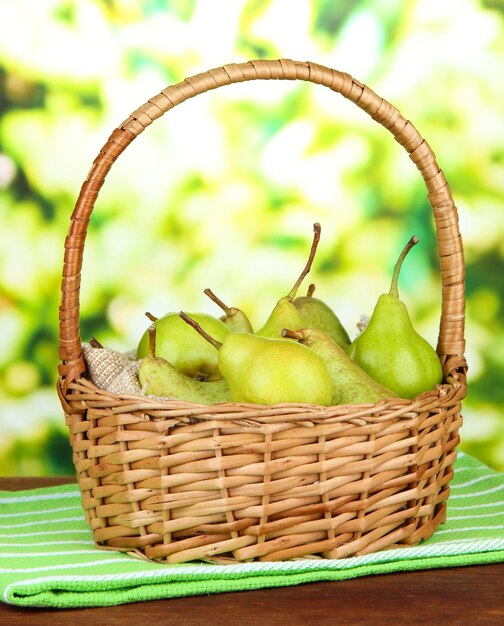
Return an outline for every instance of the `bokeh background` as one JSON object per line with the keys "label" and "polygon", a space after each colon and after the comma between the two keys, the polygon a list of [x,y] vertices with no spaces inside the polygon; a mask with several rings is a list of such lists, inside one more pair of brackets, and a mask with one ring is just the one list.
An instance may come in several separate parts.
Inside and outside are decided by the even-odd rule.
{"label": "bokeh background", "polygon": [[[315,61],[350,73],[397,106],[429,141],[451,186],[459,212],[467,266],[467,357],[470,368],[461,448],[500,470],[504,467],[504,3],[499,0],[319,0],[216,0],[0,0],[0,475],[42,475],[74,473],[62,413],[56,394],[58,313],[64,239],[75,199],[94,158],[110,133],[129,113],[169,84],[215,66],[257,58],[289,58]],[[379,294],[387,290],[397,254],[412,233],[421,237],[402,270],[400,290],[418,330],[435,346],[439,322],[440,282],[432,218],[423,183],[412,162],[389,134],[356,107],[323,87],[288,81],[232,85],[186,102],[152,125],[115,163],[97,202],[87,237],[81,294],[82,336],[118,349],[134,348],[147,324],[143,311],[159,314],[181,309],[219,313],[202,291],[209,286],[227,303],[245,308],[256,327],[262,323],[278,297],[287,293],[304,263],[315,220],[322,223],[322,239],[311,276],[319,295],[335,309],[353,337],[361,314],[370,314]]]}

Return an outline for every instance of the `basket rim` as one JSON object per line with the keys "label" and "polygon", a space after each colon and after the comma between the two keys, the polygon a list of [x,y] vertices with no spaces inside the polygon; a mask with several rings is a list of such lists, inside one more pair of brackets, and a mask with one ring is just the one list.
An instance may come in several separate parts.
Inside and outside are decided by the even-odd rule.
{"label": "basket rim", "polygon": [[[188,419],[196,421],[215,420],[226,422],[238,422],[249,421],[256,424],[262,424],[302,422],[327,423],[343,422],[371,424],[390,419],[409,419],[421,413],[439,409],[440,404],[450,406],[463,400],[467,391],[465,375],[461,374],[458,378],[438,385],[434,389],[426,391],[411,399],[392,397],[375,403],[345,404],[326,406],[303,403],[283,403],[269,406],[239,402],[225,402],[209,405],[149,395],[132,394],[118,394],[100,388],[84,375],[70,382],[68,386],[72,403],[87,403],[91,398],[93,409],[111,409],[111,414],[137,412],[156,413],[161,417],[165,414],[174,419],[180,418],[181,422]],[[60,399],[70,415],[75,411],[75,405],[71,406],[61,392],[58,384]]]}
{"label": "basket rim", "polygon": [[71,216],[65,244],[59,313],[59,354],[60,358],[58,387],[65,396],[70,384],[86,374],[86,366],[82,351],[80,332],[80,282],[86,234],[92,211],[104,180],[117,158],[144,129],[173,107],[194,96],[219,87],[242,81],[282,79],[307,81],[327,87],[351,101],[391,132],[397,142],[406,150],[422,177],[427,190],[427,198],[433,212],[438,248],[442,286],[441,301],[441,314],[437,349],[446,381],[452,380],[465,386],[465,374],[467,367],[464,355],[465,345],[465,272],[463,248],[456,209],[450,188],[431,148],[415,127],[389,102],[348,74],[316,63],[278,59],[274,60],[255,60],[224,65],[193,76],[167,87],[136,110],[114,130],[96,158],[82,186]]}

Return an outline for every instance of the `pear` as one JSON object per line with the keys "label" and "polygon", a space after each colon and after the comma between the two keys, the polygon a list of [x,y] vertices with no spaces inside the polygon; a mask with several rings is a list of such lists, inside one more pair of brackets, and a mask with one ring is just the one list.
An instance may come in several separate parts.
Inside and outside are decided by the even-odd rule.
{"label": "pear", "polygon": [[305,326],[323,331],[329,335],[335,342],[345,350],[348,349],[351,343],[349,336],[338,317],[334,312],[325,302],[312,296],[315,289],[315,285],[311,283],[306,296],[297,297],[294,301],[295,306],[305,321]]}
{"label": "pear", "polygon": [[303,270],[288,295],[281,298],[276,304],[265,324],[260,330],[256,332],[256,335],[269,338],[281,338],[281,333],[284,327],[295,328],[299,328],[307,326],[304,319],[294,304],[294,300],[298,290],[304,278],[309,272],[311,268],[320,237],[320,224],[314,223],[314,236],[311,249],[308,260]]}
{"label": "pear", "polygon": [[155,356],[156,350],[156,327],[153,323],[148,329],[149,345],[148,355],[141,360],[139,371],[139,378],[142,389],[146,394],[208,405],[216,403],[229,401],[230,397],[229,389],[225,379],[211,382],[201,382],[183,374],[176,369],[164,358]]}
{"label": "pear", "polygon": [[367,326],[356,338],[351,345],[349,351],[351,358],[375,380],[394,391],[401,397],[411,399],[423,392],[432,389],[442,381],[443,374],[439,359],[435,351],[429,343],[415,331],[405,304],[400,300],[397,286],[399,273],[403,262],[410,249],[418,242],[418,237],[412,237],[401,253],[395,266],[389,293],[380,296]]}
{"label": "pear", "polygon": [[[206,381],[221,380],[222,376],[218,368],[218,358],[213,348],[201,337],[196,334],[182,321],[177,313],[170,313],[157,319],[149,315],[150,319],[154,318],[157,336],[157,355],[165,359],[180,372],[197,380]],[[229,330],[223,322],[207,314],[201,313],[193,313],[192,315],[202,327],[220,341],[228,334]],[[137,359],[147,356],[149,343],[149,332],[147,328],[140,341],[137,350]]]}
{"label": "pear", "polygon": [[232,401],[265,405],[271,405],[281,403],[304,403],[330,406],[333,398],[332,382],[328,371],[322,359],[307,347],[295,342],[282,339],[260,337],[249,333],[228,333],[222,342],[217,341],[202,329],[199,324],[184,313],[180,312],[181,317],[218,350],[219,368],[228,384]]}
{"label": "pear", "polygon": [[246,314],[241,309],[234,307],[229,307],[219,298],[215,295],[211,289],[207,288],[203,292],[222,309],[225,314],[219,318],[227,327],[232,332],[246,332],[253,333],[253,328]]}
{"label": "pear", "polygon": [[379,384],[360,368],[336,342],[326,333],[318,329],[304,328],[296,331],[284,328],[282,335],[298,341],[309,348],[323,360],[331,376],[333,387],[333,399],[332,404],[373,404],[383,399],[398,397],[395,393]]}

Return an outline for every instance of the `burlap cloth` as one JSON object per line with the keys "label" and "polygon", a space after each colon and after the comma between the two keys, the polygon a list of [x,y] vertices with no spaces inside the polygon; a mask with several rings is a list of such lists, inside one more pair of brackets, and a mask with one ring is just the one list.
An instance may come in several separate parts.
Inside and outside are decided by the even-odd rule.
{"label": "burlap cloth", "polygon": [[119,395],[130,394],[142,394],[142,391],[138,376],[140,360],[136,360],[134,352],[124,353],[117,352],[111,349],[103,347],[99,348],[93,346],[89,343],[82,343],[84,357],[91,382],[99,388]]}

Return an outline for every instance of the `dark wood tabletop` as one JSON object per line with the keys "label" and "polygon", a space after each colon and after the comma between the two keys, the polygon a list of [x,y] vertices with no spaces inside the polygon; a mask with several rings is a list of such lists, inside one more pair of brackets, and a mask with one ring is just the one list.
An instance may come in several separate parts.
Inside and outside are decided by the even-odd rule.
{"label": "dark wood tabletop", "polygon": [[[477,625],[504,625],[504,563],[490,565],[460,567],[370,576],[345,581],[312,583],[288,587],[187,597],[127,604],[114,607],[75,609],[31,609],[16,607],[0,603],[0,624],[11,626],[21,624],[28,626],[48,625],[53,626],[63,625],[110,626],[126,624],[176,624],[180,626],[244,625],[286,626],[299,625],[351,625],[425,624],[430,626],[435,624],[468,626]],[[0,490],[19,490],[75,482],[72,477],[44,478],[0,478]]]}

